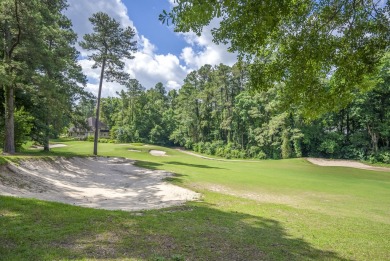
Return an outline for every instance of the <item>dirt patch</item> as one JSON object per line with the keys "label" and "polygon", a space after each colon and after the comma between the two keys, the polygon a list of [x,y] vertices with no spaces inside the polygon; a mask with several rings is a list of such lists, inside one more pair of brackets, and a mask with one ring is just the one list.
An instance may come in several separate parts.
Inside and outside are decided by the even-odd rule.
{"label": "dirt patch", "polygon": [[4,195],[39,199],[59,202],[81,206],[113,210],[136,210],[160,208],[181,204],[189,200],[195,200],[199,198],[199,194],[187,189],[176,186],[164,181],[164,179],[174,174],[163,171],[154,171],[134,166],[132,160],[117,158],[92,157],[90,158],[59,158],[55,160],[22,161],[18,165],[10,164],[2,167],[0,171],[0,194]]}
{"label": "dirt patch", "polygon": [[167,156],[165,151],[155,150],[150,150],[149,153],[154,156]]}
{"label": "dirt patch", "polygon": [[140,150],[130,149],[127,151],[134,152],[142,152]]}
{"label": "dirt patch", "polygon": [[360,162],[351,160],[334,160],[318,158],[307,158],[308,161],[316,165],[323,166],[344,167],[348,167],[361,169],[379,171],[390,171],[390,168],[380,167],[376,167],[364,164]]}

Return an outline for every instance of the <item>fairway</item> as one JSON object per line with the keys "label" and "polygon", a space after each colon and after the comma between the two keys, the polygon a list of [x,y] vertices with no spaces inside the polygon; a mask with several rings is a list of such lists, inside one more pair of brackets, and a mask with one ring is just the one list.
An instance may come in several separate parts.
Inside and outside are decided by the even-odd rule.
{"label": "fairway", "polygon": [[[108,144],[99,144],[99,155],[106,156],[131,158],[138,167],[173,172],[174,176],[166,179],[171,183],[201,193],[201,200],[174,207],[157,210],[130,212],[99,210],[31,199],[22,199],[0,196],[0,259],[9,260],[96,259],[125,260],[330,260],[390,260],[390,173],[339,167],[321,167],[301,159],[250,161],[246,162],[209,160],[189,155],[174,149],[140,144]],[[53,149],[49,156],[88,156],[92,153],[93,142],[64,142],[68,146]],[[30,150],[26,156],[17,156],[13,161],[27,157],[48,156],[38,150]],[[150,155],[150,150],[165,151],[165,156]]]}

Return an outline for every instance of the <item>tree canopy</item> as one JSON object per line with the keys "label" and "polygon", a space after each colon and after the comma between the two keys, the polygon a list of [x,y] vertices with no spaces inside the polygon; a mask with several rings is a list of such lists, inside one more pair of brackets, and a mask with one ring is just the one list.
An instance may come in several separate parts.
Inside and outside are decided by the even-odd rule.
{"label": "tree canopy", "polygon": [[388,1],[326,0],[272,1],[241,0],[237,1],[223,0],[202,1],[194,0],[177,0],[171,12],[164,11],[160,16],[160,20],[165,23],[173,23],[176,31],[202,33],[202,29],[216,18],[220,25],[212,30],[215,43],[230,44],[229,51],[238,52],[241,59],[246,58],[250,63],[250,78],[253,89],[266,90],[272,88],[276,82],[284,85],[280,90],[284,105],[292,105],[304,112],[307,117],[314,117],[331,110],[344,108],[353,98],[356,91],[371,89],[375,84],[375,77],[380,60],[389,47],[390,37],[390,5]]}

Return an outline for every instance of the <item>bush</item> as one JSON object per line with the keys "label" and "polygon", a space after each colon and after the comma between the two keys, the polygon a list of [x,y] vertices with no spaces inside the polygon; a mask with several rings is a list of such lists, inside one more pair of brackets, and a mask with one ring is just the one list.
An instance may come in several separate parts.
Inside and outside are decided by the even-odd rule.
{"label": "bush", "polygon": [[388,151],[382,151],[384,152],[380,152],[378,155],[378,160],[381,162],[388,164],[390,164],[390,152]]}
{"label": "bush", "polygon": [[236,149],[232,149],[230,155],[231,153],[231,158],[240,158],[240,151]]}
{"label": "bush", "polygon": [[204,151],[204,143],[202,142],[197,142],[199,143],[195,143],[193,146],[193,150],[196,152],[203,153]]}
{"label": "bush", "polygon": [[114,143],[115,141],[110,139],[102,138],[98,140],[100,144],[101,143]]}
{"label": "bush", "polygon": [[248,150],[247,148],[247,153],[248,157],[253,158],[257,158],[259,152],[261,152],[261,149],[259,147],[255,146],[251,146]]}
{"label": "bush", "polygon": [[256,157],[258,159],[266,159],[267,157],[266,153],[265,153],[262,151],[258,152],[258,153]]}
{"label": "bush", "polygon": [[293,143],[294,148],[295,156],[299,158],[302,157],[302,148],[300,140],[296,139],[295,140],[294,138]]}
{"label": "bush", "polygon": [[224,157],[225,155],[224,151],[224,147],[218,147],[216,150],[215,155],[220,157]]}
{"label": "bush", "polygon": [[184,148],[185,147],[187,149],[191,149],[195,150],[194,148],[195,144],[189,139],[185,140]]}
{"label": "bush", "polygon": [[206,142],[204,145],[204,153],[210,155],[214,155],[215,153],[215,151],[211,143],[210,142]]}
{"label": "bush", "polygon": [[[213,141],[211,144],[210,148],[210,152],[212,153],[211,155],[223,156],[224,142],[220,140],[216,140],[218,141]],[[219,154],[221,155],[218,155]]]}
{"label": "bush", "polygon": [[244,150],[240,150],[239,157],[239,158],[243,159],[246,158],[246,152]]}

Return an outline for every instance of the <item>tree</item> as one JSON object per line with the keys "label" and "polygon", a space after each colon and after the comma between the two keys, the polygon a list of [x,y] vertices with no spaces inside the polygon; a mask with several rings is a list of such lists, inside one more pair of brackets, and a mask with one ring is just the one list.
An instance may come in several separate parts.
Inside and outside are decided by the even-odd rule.
{"label": "tree", "polygon": [[[16,128],[21,115],[30,115],[35,123],[33,128],[24,128],[25,130],[38,129],[39,136],[46,136],[40,140],[44,145],[45,149],[48,149],[49,126],[57,126],[59,130],[62,124],[53,124],[52,118],[59,123],[58,119],[63,119],[58,115],[65,115],[62,104],[69,108],[76,90],[81,91],[77,83],[85,81],[80,68],[77,64],[77,53],[73,45],[77,37],[71,28],[71,21],[61,13],[66,7],[66,0],[39,1],[35,0],[5,0],[0,2],[0,30],[1,34],[0,49],[3,61],[0,65],[0,77],[5,96],[4,102],[5,116],[4,152],[12,154],[21,144],[19,135],[27,137],[27,133],[21,134]],[[21,114],[22,108],[27,110]],[[17,111],[18,117],[13,116]],[[23,98],[19,102],[16,98]],[[57,115],[53,109],[57,109]],[[36,106],[32,109],[34,102]]]}
{"label": "tree", "polygon": [[[38,14],[39,12],[39,3],[36,1],[14,0],[5,0],[0,2],[0,28],[1,36],[0,47],[2,58],[2,62],[0,65],[0,77],[4,91],[5,123],[5,128],[4,153],[15,154],[15,136],[14,109],[15,90],[21,79],[22,69],[26,69],[25,62],[22,58],[27,48],[26,43],[33,34],[38,32],[40,23]],[[35,56],[36,52],[31,50],[30,56]]]}
{"label": "tree", "polygon": [[39,48],[43,54],[36,69],[37,73],[34,78],[33,85],[30,95],[35,106],[32,112],[35,118],[35,123],[33,134],[33,139],[43,145],[45,151],[49,151],[49,140],[50,136],[57,136],[70,121],[75,102],[81,98],[81,96],[87,95],[84,89],[86,79],[82,72],[81,66],[77,64],[78,53],[74,46],[78,37],[71,28],[71,21],[61,13],[67,5],[65,0],[47,1],[47,6],[42,16],[44,21],[50,28],[50,30],[46,30],[39,36],[43,40]]}
{"label": "tree", "polygon": [[92,68],[96,68],[101,67],[99,87],[97,103],[95,128],[94,147],[93,155],[97,155],[97,146],[99,131],[98,127],[100,107],[100,103],[103,80],[112,81],[123,83],[128,79],[128,74],[123,71],[124,65],[123,58],[132,59],[135,57],[131,54],[136,51],[136,41],[132,41],[135,34],[134,28],[128,27],[124,29],[120,27],[120,23],[114,19],[109,17],[106,13],[99,12],[94,14],[89,19],[93,26],[93,33],[87,34],[82,38],[85,40],[79,43],[82,48],[94,52],[87,57],[95,62]]}
{"label": "tree", "polygon": [[382,56],[389,47],[390,37],[390,3],[381,1],[331,0],[273,1],[255,1],[251,0],[229,1],[225,0],[219,1],[178,0],[170,13],[165,11],[159,16],[162,22],[173,22],[176,31],[185,32],[191,31],[201,34],[203,27],[209,24],[216,17],[220,25],[212,30],[214,41],[218,43],[230,44],[229,50],[239,52],[241,58],[247,57],[250,62],[250,74],[252,88],[263,90],[272,88],[275,83],[285,83],[281,92],[285,106],[293,104],[304,112],[307,117],[314,117],[328,111],[343,108],[353,99],[356,90],[367,90],[376,84],[370,80],[375,75]]}

